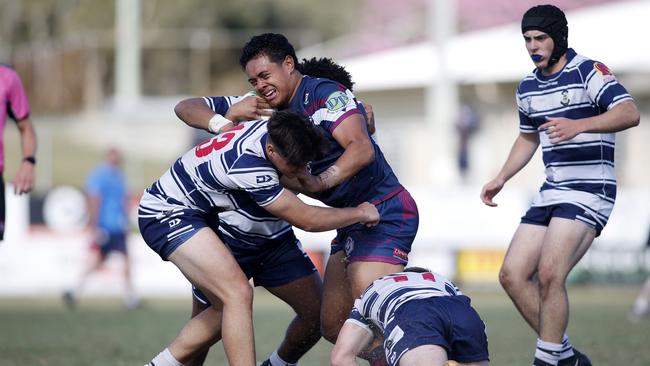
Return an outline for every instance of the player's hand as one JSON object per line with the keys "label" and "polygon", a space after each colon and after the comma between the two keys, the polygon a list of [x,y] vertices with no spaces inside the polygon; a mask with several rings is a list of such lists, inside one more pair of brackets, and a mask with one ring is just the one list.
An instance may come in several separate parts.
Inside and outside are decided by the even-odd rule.
{"label": "player's hand", "polygon": [[538,130],[546,133],[549,138],[551,144],[556,144],[565,141],[570,140],[583,131],[581,130],[582,124],[575,120],[559,117],[546,117],[547,122],[539,126]]}
{"label": "player's hand", "polygon": [[365,226],[370,227],[375,226],[379,223],[380,217],[379,213],[376,207],[372,204],[368,202],[364,202],[357,206],[357,207],[361,209],[365,218],[359,222],[362,224],[365,224]]}
{"label": "player's hand", "polygon": [[494,202],[493,203],[493,198],[500,192],[503,187],[505,183],[502,179],[495,178],[483,186],[480,196],[483,203],[491,207],[499,206]]}
{"label": "player's hand", "polygon": [[360,102],[363,106],[366,112],[367,120],[367,129],[370,135],[373,135],[376,131],[375,121],[373,109],[371,104],[361,101]]}
{"label": "player's hand", "polygon": [[34,166],[31,162],[23,161],[20,166],[12,183],[14,187],[14,193],[19,195],[30,192],[33,187],[34,170]]}
{"label": "player's hand", "polygon": [[247,96],[240,101],[232,105],[227,112],[224,117],[232,121],[236,124],[242,121],[257,120],[273,115],[273,110],[269,104],[263,98],[256,96]]}

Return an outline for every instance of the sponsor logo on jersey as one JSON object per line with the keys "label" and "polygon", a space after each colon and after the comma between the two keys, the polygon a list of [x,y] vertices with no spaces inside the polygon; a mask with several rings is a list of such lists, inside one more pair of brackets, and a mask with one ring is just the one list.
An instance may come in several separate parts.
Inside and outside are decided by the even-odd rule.
{"label": "sponsor logo on jersey", "polygon": [[328,111],[333,112],[337,111],[343,108],[348,104],[349,100],[348,96],[344,92],[340,91],[336,91],[328,96],[326,103]]}
{"label": "sponsor logo on jersey", "polygon": [[563,106],[565,106],[569,105],[570,101],[570,99],[568,96],[568,92],[569,91],[565,90],[561,92],[562,98],[560,102]]}
{"label": "sponsor logo on jersey", "polygon": [[268,175],[262,175],[260,176],[256,176],[256,181],[258,184],[267,183],[271,181],[272,180],[272,176]]}
{"label": "sponsor logo on jersey", "polygon": [[393,252],[393,256],[401,259],[407,261],[408,259],[408,254],[404,251],[398,248],[395,248]]}
{"label": "sponsor logo on jersey", "polygon": [[308,105],[309,103],[309,92],[306,92],[305,94],[304,101],[304,105]]}
{"label": "sponsor logo on jersey", "polygon": [[170,228],[172,228],[177,225],[181,223],[181,220],[178,218],[173,219],[169,220],[168,224]]}

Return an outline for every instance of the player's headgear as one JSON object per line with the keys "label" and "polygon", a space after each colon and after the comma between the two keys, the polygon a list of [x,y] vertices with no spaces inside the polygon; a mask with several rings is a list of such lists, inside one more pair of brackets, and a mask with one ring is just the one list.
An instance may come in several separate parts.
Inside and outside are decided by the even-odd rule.
{"label": "player's headgear", "polygon": [[555,6],[551,5],[538,5],[529,9],[523,16],[521,25],[523,34],[529,30],[539,30],[549,35],[554,40],[554,48],[549,61],[549,66],[555,64],[567,50],[568,46],[568,24],[564,12]]}

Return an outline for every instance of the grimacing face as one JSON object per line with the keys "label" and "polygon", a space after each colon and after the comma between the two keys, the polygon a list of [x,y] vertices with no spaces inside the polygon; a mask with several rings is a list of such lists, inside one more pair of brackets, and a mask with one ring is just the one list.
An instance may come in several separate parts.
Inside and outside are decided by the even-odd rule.
{"label": "grimacing face", "polygon": [[292,83],[290,77],[294,67],[293,59],[288,55],[282,63],[276,63],[271,61],[267,55],[261,55],[251,60],[246,64],[245,71],[249,82],[259,96],[266,100],[272,108],[287,107],[295,87]]}
{"label": "grimacing face", "polygon": [[547,68],[554,48],[554,41],[548,34],[538,30],[528,30],[523,35],[529,56],[537,55],[541,58],[538,60],[532,60],[538,69],[543,70]]}

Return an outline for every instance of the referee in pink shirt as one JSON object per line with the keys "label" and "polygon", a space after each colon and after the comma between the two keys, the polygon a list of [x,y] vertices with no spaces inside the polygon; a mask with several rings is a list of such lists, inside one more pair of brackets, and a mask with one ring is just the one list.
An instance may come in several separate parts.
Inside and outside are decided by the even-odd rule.
{"label": "referee in pink shirt", "polygon": [[7,116],[11,117],[16,123],[20,133],[22,156],[22,162],[12,182],[14,186],[14,190],[15,194],[21,194],[30,192],[33,186],[36,145],[36,137],[33,125],[29,119],[30,108],[26,94],[19,76],[16,71],[8,66],[0,64],[0,109],[0,240],[4,238],[5,208],[4,185],[3,173],[4,171],[4,127]]}

